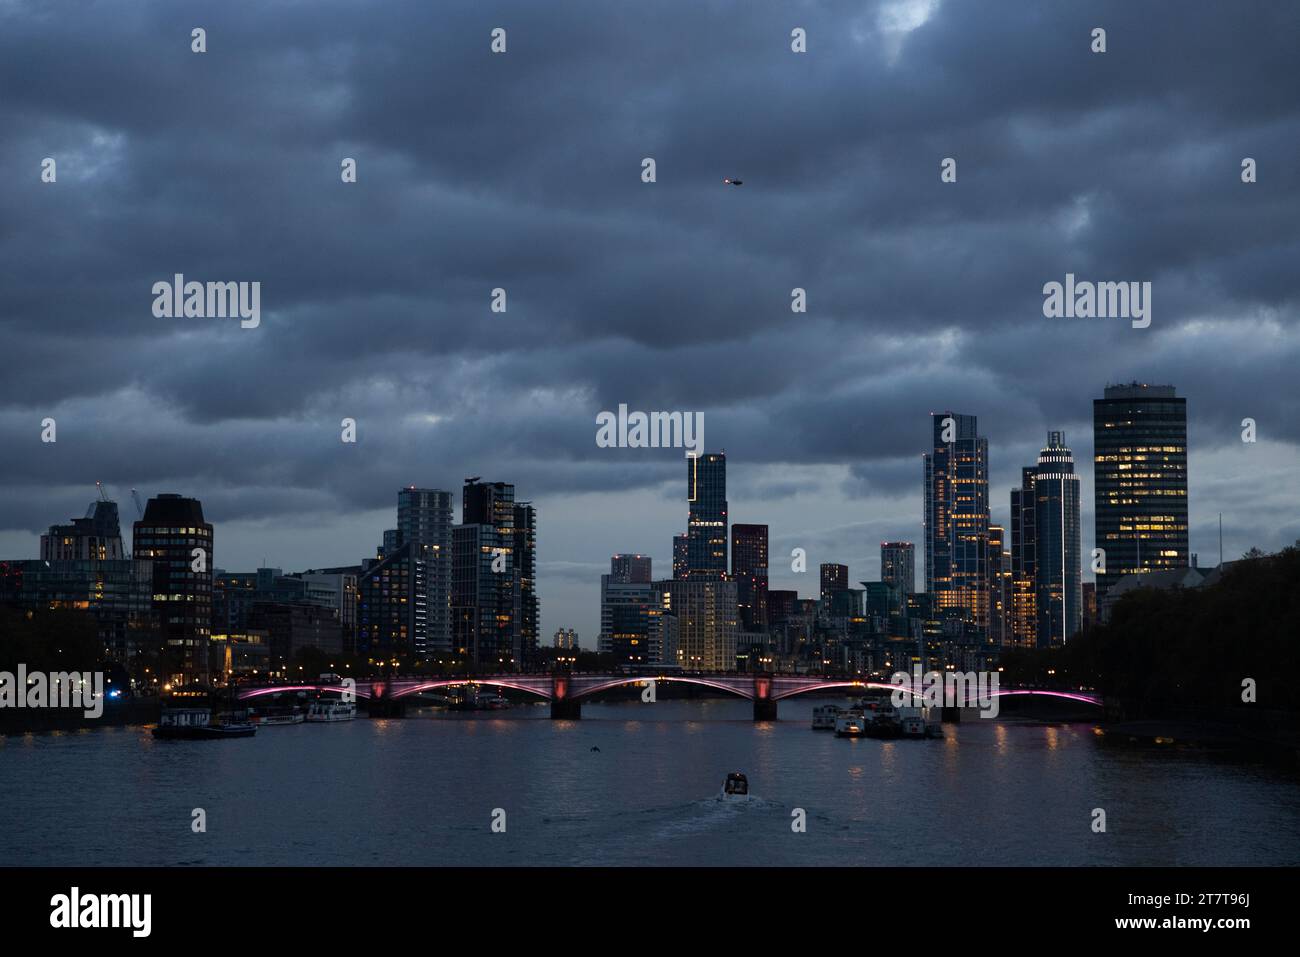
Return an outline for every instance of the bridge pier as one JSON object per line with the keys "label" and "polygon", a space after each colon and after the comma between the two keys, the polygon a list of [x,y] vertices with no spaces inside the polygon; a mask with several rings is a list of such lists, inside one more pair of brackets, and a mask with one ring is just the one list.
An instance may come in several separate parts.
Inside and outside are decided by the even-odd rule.
{"label": "bridge pier", "polygon": [[773,721],[777,719],[777,702],[772,697],[772,677],[767,674],[755,674],[753,682],[753,721],[758,722]]}
{"label": "bridge pier", "polygon": [[579,720],[581,716],[581,701],[570,696],[570,674],[563,672],[554,672],[552,675],[551,720]]}

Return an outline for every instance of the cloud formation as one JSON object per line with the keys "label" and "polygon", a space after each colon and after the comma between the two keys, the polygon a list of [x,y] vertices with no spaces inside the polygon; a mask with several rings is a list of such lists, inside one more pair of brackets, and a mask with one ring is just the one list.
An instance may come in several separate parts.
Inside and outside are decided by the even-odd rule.
{"label": "cloud formation", "polygon": [[[1064,428],[1090,493],[1091,401],[1109,381],[1172,381],[1189,400],[1193,550],[1214,554],[1220,511],[1230,553],[1300,538],[1292,477],[1300,460],[1297,301],[1300,296],[1300,109],[1293,44],[1300,14],[1289,4],[961,3],[558,4],[232,3],[200,9],[152,0],[96,4],[0,2],[0,325],[0,555],[29,554],[41,528],[81,512],[101,479],[125,502],[127,488],[195,494],[217,524],[216,564],[239,569],[267,560],[288,568],[359,561],[389,524],[397,487],[411,483],[457,489],[466,474],[513,482],[539,509],[543,635],[564,624],[594,640],[598,569],[613,550],[651,552],[666,575],[671,534],[686,524],[679,453],[596,448],[595,414],[618,407],[703,411],[710,446],[729,452],[733,521],[770,522],[774,542],[809,543],[811,561],[847,561],[855,580],[877,573],[879,538],[920,538],[920,463],[931,410],[976,413],[992,447],[994,519],[1050,428]],[[1041,288],[1069,271],[1086,278],[1153,282],[1153,324],[1043,318]],[[194,279],[262,282],[262,324],[152,317],[150,286],[179,271]],[[774,561],[774,585],[816,591]],[[359,445],[338,442],[342,417],[358,419]],[[57,418],[59,442],[40,444],[39,421]],[[1260,443],[1239,442],[1243,417],[1258,420]],[[489,52],[490,29],[507,28],[508,53]],[[1092,27],[1107,28],[1108,53],[1089,52]],[[808,313],[790,312],[791,288],[807,289]],[[207,29],[208,53],[190,52],[192,27]],[[42,158],[58,160],[58,183],[40,182]],[[358,183],[340,182],[342,158],[357,159]],[[958,182],[940,183],[942,158],[957,159]],[[792,28],[807,30],[808,53],[790,52]],[[640,182],[642,158],[656,158],[658,182]],[[1245,156],[1258,161],[1259,182],[1240,182]],[[495,287],[509,294],[504,315],[488,308]]]}

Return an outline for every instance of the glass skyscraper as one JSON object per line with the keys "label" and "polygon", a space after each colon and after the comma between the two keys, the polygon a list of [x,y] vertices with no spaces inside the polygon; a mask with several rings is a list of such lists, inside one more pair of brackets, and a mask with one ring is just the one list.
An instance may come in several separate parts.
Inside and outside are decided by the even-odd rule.
{"label": "glass skyscraper", "polygon": [[1079,478],[1074,471],[1072,452],[1064,444],[1062,431],[1048,433],[1048,442],[1039,455],[1033,486],[1036,544],[1035,579],[1036,643],[1039,648],[1059,647],[1078,632],[1082,623]]}
{"label": "glass skyscraper", "polygon": [[398,490],[398,524],[396,540],[391,549],[386,540],[385,551],[389,555],[403,544],[411,544],[413,551],[410,557],[423,561],[424,605],[425,620],[417,625],[410,637],[412,650],[420,654],[451,651],[452,633],[450,602],[451,578],[451,535],[453,508],[452,493],[448,491],[411,487]]}
{"label": "glass skyscraper", "polygon": [[451,597],[453,640],[456,650],[481,667],[514,667],[521,663],[524,650],[521,635],[522,601],[522,579],[516,545],[516,509],[514,485],[506,483],[481,483],[478,478],[470,478],[463,487],[462,524],[453,528]]}
{"label": "glass skyscraper", "polygon": [[725,578],[728,568],[728,507],[726,495],[726,453],[711,453],[687,458],[689,509],[687,539],[687,577]]}
{"label": "glass skyscraper", "polygon": [[652,583],[652,563],[649,556],[619,553],[611,557],[610,573],[601,576],[601,628],[597,646],[600,653],[613,655],[619,665],[658,663],[652,656],[653,616],[658,611],[659,595]]}
{"label": "glass skyscraper", "polygon": [[924,455],[924,514],[926,591],[932,596],[936,614],[958,616],[981,629],[989,628],[989,587],[987,567],[989,512],[987,439],[978,434],[976,416],[932,412],[932,450]]}
{"label": "glass skyscraper", "polygon": [[1034,487],[1036,476],[1036,467],[1024,467],[1022,471],[1022,483],[1020,488],[1011,489],[1010,496],[1011,532],[1011,598],[1009,643],[1018,647],[1035,647],[1037,643],[1036,586],[1035,564],[1036,560],[1036,509]]}
{"label": "glass skyscraper", "polygon": [[201,503],[197,500],[166,492],[149,499],[141,519],[133,525],[133,552],[135,560],[150,560],[153,564],[153,600],[159,623],[161,640],[169,652],[169,679],[174,683],[206,683],[209,678],[209,650],[212,620],[213,564],[213,526],[205,521]]}
{"label": "glass skyscraper", "polygon": [[1094,400],[1094,486],[1096,546],[1105,550],[1105,573],[1097,573],[1097,601],[1101,607],[1107,592],[1123,574],[1188,567],[1188,500],[1186,400],[1176,396],[1173,385],[1132,384],[1105,387],[1103,398]]}
{"label": "glass skyscraper", "polygon": [[741,630],[747,632],[758,632],[767,629],[767,594],[769,582],[768,553],[768,526],[764,524],[737,524],[732,527],[731,560],[732,576],[738,584],[738,611]]}
{"label": "glass skyscraper", "polygon": [[520,598],[519,629],[521,654],[526,664],[535,659],[539,644],[539,603],[536,576],[536,508],[529,502],[516,502],[514,508],[514,558],[519,580]]}

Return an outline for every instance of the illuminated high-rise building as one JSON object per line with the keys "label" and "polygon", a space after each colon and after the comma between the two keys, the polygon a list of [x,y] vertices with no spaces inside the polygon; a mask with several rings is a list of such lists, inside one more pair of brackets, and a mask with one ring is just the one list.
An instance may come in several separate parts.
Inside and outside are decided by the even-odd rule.
{"label": "illuminated high-rise building", "polygon": [[845,591],[849,588],[848,579],[848,567],[842,564],[834,563],[822,563],[819,568],[820,589],[819,596],[822,601],[831,601],[837,593]]}
{"label": "illuminated high-rise building", "polygon": [[356,653],[376,660],[385,660],[396,654],[412,654],[427,647],[428,609],[427,552],[413,541],[383,551],[381,557],[365,561],[357,580],[357,602]]}
{"label": "illuminated high-rise building", "polygon": [[652,557],[638,554],[621,553],[612,556],[610,576],[612,581],[627,584],[649,584],[652,580]]}
{"label": "illuminated high-rise building", "polygon": [[709,453],[687,458],[689,510],[687,536],[687,577],[723,578],[727,575],[728,523],[728,506],[726,494],[726,453]]}
{"label": "illuminated high-rise building", "polygon": [[453,523],[453,499],[451,491],[411,487],[398,490],[398,526],[395,541],[385,541],[385,554],[394,554],[401,545],[410,544],[414,550],[407,556],[423,563],[422,581],[425,592],[422,604],[425,619],[417,623],[411,636],[411,650],[419,654],[451,651],[452,641],[450,597],[451,583],[451,531]]}
{"label": "illuminated high-rise building", "polygon": [[689,671],[730,671],[735,669],[738,630],[736,582],[719,578],[693,576],[689,578],[655,583],[662,602],[662,610],[675,619],[676,652],[677,664]]}
{"label": "illuminated high-rise building", "polygon": [[514,554],[520,594],[519,631],[522,658],[526,662],[535,661],[539,647],[539,605],[536,576],[536,508],[529,502],[521,502],[514,505]]}
{"label": "illuminated high-rise building", "polygon": [[209,648],[211,637],[213,581],[213,526],[205,521],[201,502],[175,494],[160,494],[148,500],[142,518],[133,525],[133,555],[136,560],[150,560],[153,564],[153,597],[162,643],[168,655],[168,676],[173,683],[207,683],[210,677]]}
{"label": "illuminated high-rise building", "polygon": [[915,592],[915,571],[914,546],[911,541],[881,542],[881,580],[893,586],[902,600],[902,596]]}
{"label": "illuminated high-rise building", "polygon": [[1036,508],[1034,486],[1036,475],[1036,467],[1024,467],[1022,471],[1022,483],[1020,488],[1012,489],[1010,495],[1011,528],[1011,602],[1009,643],[1013,646],[1027,648],[1036,646],[1037,637],[1036,588],[1035,564],[1036,560]]}
{"label": "illuminated high-rise building", "polygon": [[989,512],[987,440],[978,434],[976,416],[945,412],[932,414],[932,450],[924,455],[924,515],[926,591],[932,595],[936,615],[956,616],[983,630],[989,627],[989,596],[987,563]]}
{"label": "illuminated high-rise building", "polygon": [[620,666],[653,663],[649,658],[652,620],[651,613],[657,606],[658,600],[652,584],[652,562],[649,556],[622,553],[612,556],[609,573],[601,576],[601,629],[596,643],[599,653],[612,655]]}
{"label": "illuminated high-rise building", "polygon": [[689,566],[689,542],[687,534],[673,535],[672,548],[672,566],[674,579],[682,579],[687,577]]}
{"label": "illuminated high-rise building", "polygon": [[731,542],[731,563],[732,577],[737,583],[738,614],[741,630],[748,633],[763,632],[767,627],[767,597],[769,580],[768,555],[768,526],[764,524],[741,524],[732,525]]}
{"label": "illuminated high-rise building", "polygon": [[41,559],[45,561],[109,561],[125,559],[125,552],[120,529],[118,509],[114,501],[101,500],[92,503],[86,518],[74,518],[68,525],[53,525],[40,539]]}
{"label": "illuminated high-rise building", "polygon": [[1079,479],[1075,473],[1071,450],[1065,446],[1063,432],[1054,431],[1048,433],[1048,442],[1039,455],[1034,481],[1036,554],[1035,573],[1036,645],[1041,648],[1058,647],[1079,632],[1082,622]]}
{"label": "illuminated high-rise building", "polygon": [[1176,396],[1174,386],[1134,384],[1105,387],[1103,398],[1094,400],[1094,490],[1095,546],[1105,551],[1105,572],[1097,572],[1097,599],[1100,610],[1106,608],[1106,592],[1125,574],[1188,567],[1188,490],[1186,400]]}
{"label": "illuminated high-rise building", "polygon": [[989,621],[988,640],[990,644],[1000,647],[1012,645],[1012,626],[1013,598],[1011,559],[1010,553],[1004,550],[1004,526],[989,524],[988,564],[989,576]]}
{"label": "illuminated high-rise building", "polygon": [[522,607],[522,583],[516,545],[514,486],[506,483],[481,483],[476,477],[465,481],[462,504],[462,524],[452,529],[452,569],[451,596],[453,643],[455,650],[479,666],[508,668],[520,666],[523,656],[521,629]]}

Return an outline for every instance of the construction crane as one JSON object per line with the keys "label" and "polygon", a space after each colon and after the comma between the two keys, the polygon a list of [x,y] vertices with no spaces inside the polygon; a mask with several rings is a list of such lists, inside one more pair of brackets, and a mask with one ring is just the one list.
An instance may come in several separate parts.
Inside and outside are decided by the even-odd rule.
{"label": "construction crane", "polygon": [[[85,516],[86,520],[93,517],[97,506],[97,501],[92,501],[87,510]],[[103,501],[107,501],[107,497],[104,492],[101,481],[96,481],[96,486],[99,496],[99,500]]]}
{"label": "construction crane", "polygon": [[144,513],[144,508],[139,495],[136,489],[132,487],[131,492],[132,498],[136,507],[139,519],[143,521]]}

